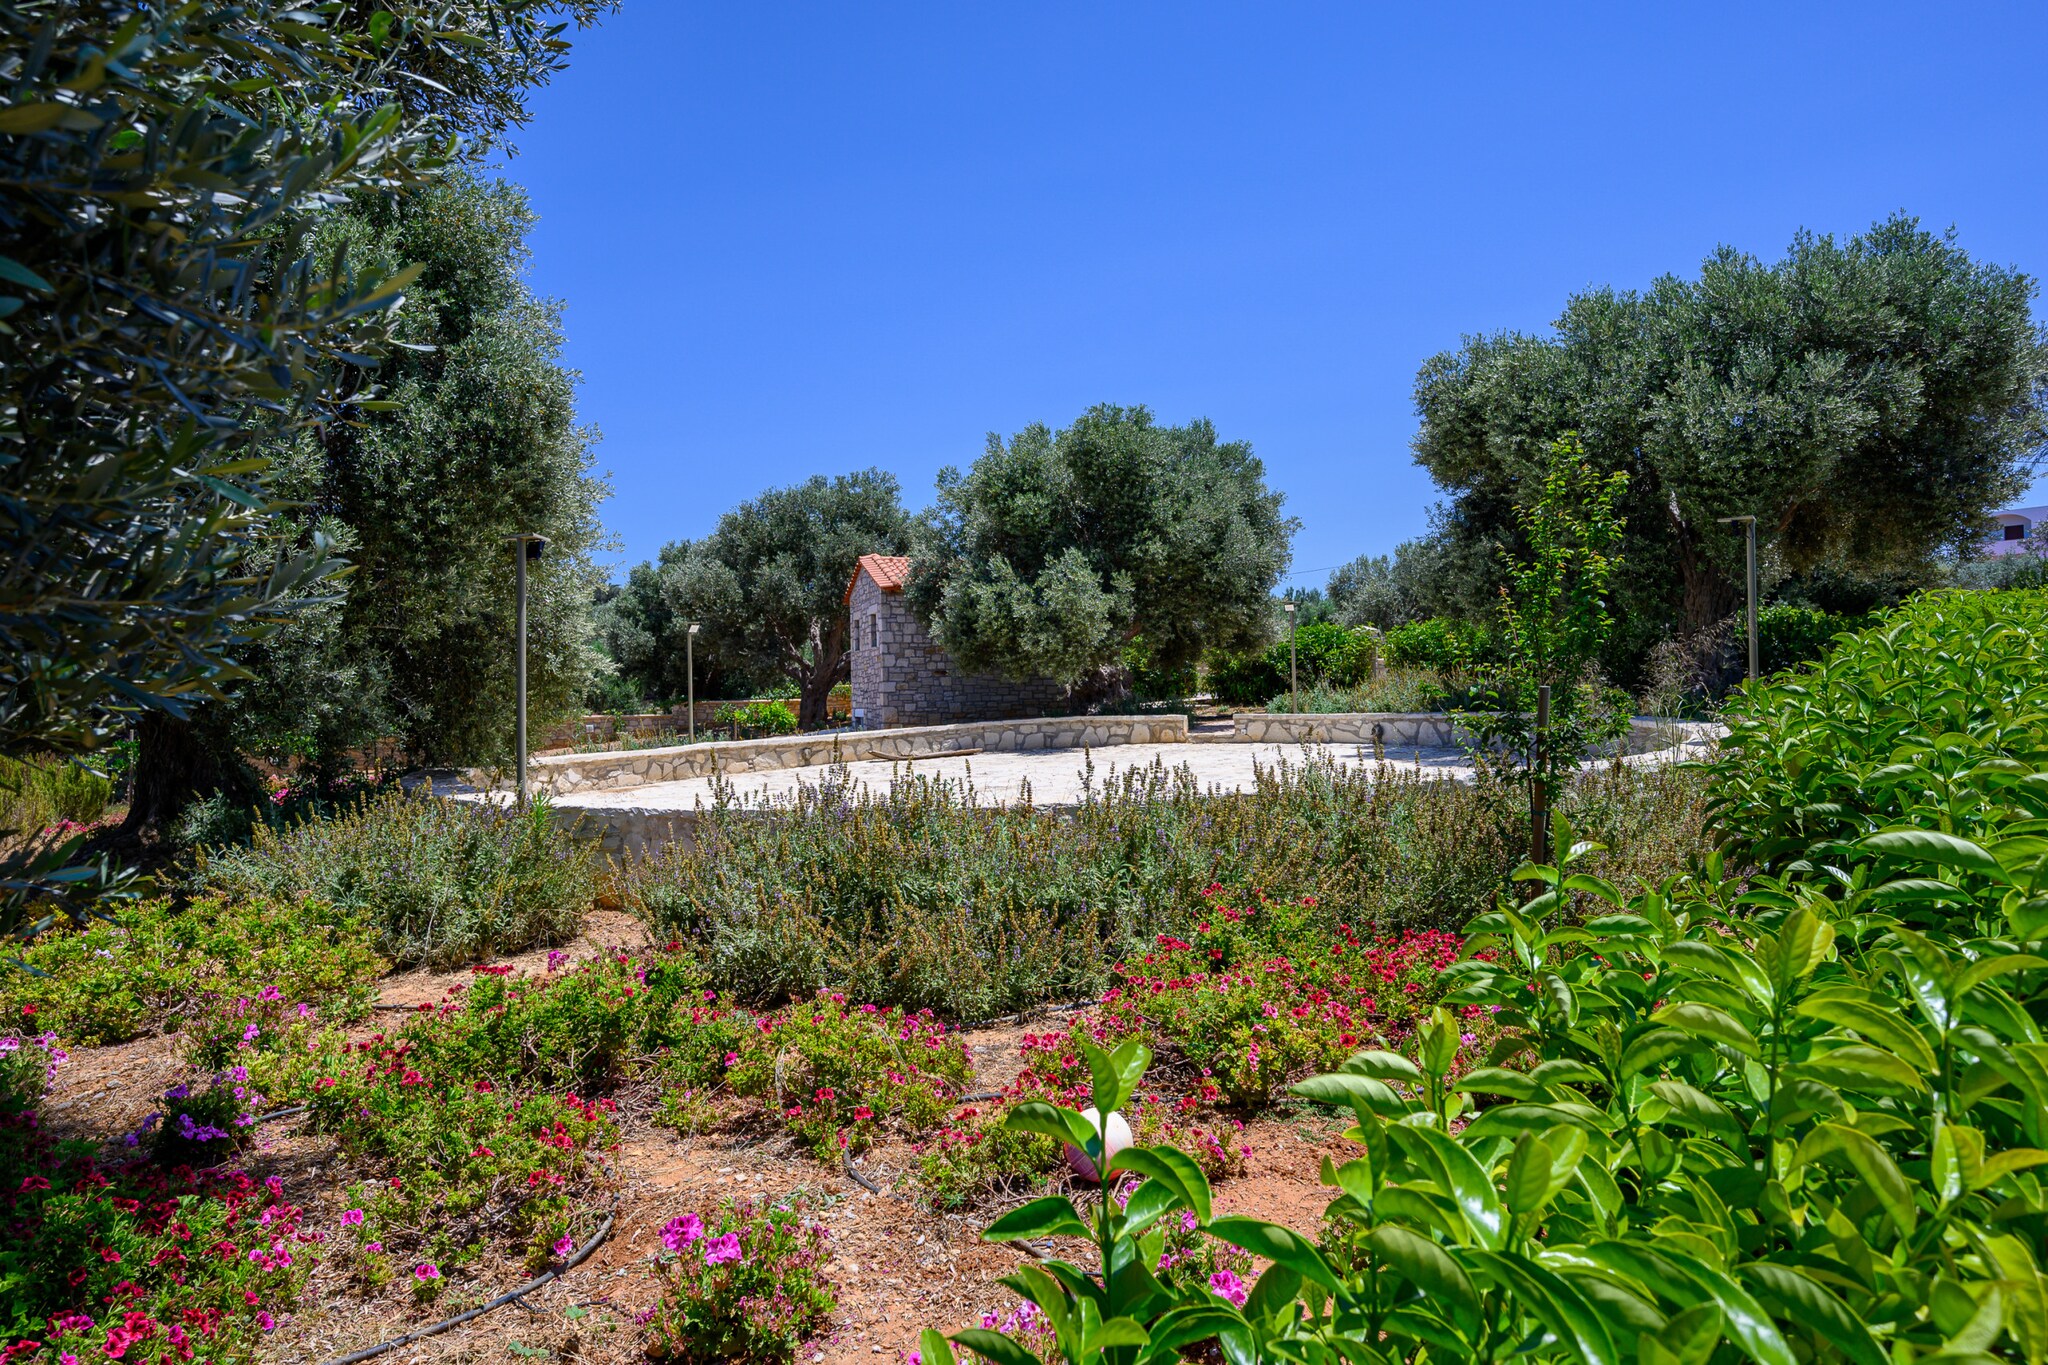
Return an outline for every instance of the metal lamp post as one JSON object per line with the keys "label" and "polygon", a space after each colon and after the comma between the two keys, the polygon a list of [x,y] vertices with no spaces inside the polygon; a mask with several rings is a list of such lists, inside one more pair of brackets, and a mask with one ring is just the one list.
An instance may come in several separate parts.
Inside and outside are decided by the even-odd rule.
{"label": "metal lamp post", "polygon": [[694,719],[694,640],[700,629],[700,622],[691,622],[688,626],[686,637],[686,670],[688,675],[687,688],[688,738],[690,743],[694,743],[695,734]]}
{"label": "metal lamp post", "polygon": [[1296,646],[1296,603],[1289,601],[1284,604],[1284,609],[1288,617],[1290,638],[1290,711],[1298,714],[1298,666]]}
{"label": "metal lamp post", "polygon": [[1719,524],[1743,523],[1746,531],[1746,608],[1748,681],[1753,684],[1757,681],[1759,674],[1757,597],[1757,562],[1756,517],[1751,515],[1716,518]]}
{"label": "metal lamp post", "polygon": [[517,768],[516,800],[519,807],[524,808],[528,800],[528,740],[527,707],[528,688],[527,645],[528,562],[540,560],[548,542],[546,537],[533,533],[521,533],[506,538],[514,550],[516,589],[515,627],[516,637],[516,704],[515,745]]}

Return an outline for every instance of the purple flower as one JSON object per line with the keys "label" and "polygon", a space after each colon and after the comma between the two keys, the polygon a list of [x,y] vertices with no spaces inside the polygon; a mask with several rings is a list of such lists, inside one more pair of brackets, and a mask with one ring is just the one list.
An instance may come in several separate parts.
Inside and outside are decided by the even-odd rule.
{"label": "purple flower", "polygon": [[573,1238],[564,1234],[554,1245],[552,1249],[555,1256],[560,1257],[567,1257],[574,1248]]}
{"label": "purple flower", "polygon": [[1209,1277],[1209,1285],[1210,1291],[1237,1307],[1243,1307],[1248,1297],[1248,1290],[1239,1277],[1232,1271],[1225,1269],[1216,1272]]}
{"label": "purple flower", "polygon": [[436,1264],[430,1262],[418,1264],[413,1272],[416,1280],[423,1282],[428,1282],[440,1278],[440,1272]]}
{"label": "purple flower", "polygon": [[729,1232],[717,1237],[707,1239],[704,1244],[704,1259],[707,1264],[714,1265],[740,1260],[742,1256],[738,1232]]}
{"label": "purple flower", "polygon": [[364,1221],[365,1216],[362,1209],[349,1209],[342,1214],[341,1219],[344,1225],[354,1226],[361,1225]]}
{"label": "purple flower", "polygon": [[661,1239],[665,1247],[672,1252],[678,1252],[703,1237],[703,1225],[698,1215],[691,1213],[672,1219],[662,1230]]}

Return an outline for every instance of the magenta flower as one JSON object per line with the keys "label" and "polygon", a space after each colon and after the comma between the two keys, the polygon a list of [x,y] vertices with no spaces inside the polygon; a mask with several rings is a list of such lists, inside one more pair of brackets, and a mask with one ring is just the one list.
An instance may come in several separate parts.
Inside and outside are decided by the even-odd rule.
{"label": "magenta flower", "polygon": [[380,1253],[384,1250],[381,1242],[374,1241],[365,1245],[364,1252],[372,1254]]}
{"label": "magenta flower", "polygon": [[1209,1277],[1210,1291],[1237,1307],[1243,1307],[1248,1297],[1248,1290],[1239,1277],[1232,1271],[1225,1269],[1216,1272]]}
{"label": "magenta flower", "polygon": [[570,1236],[564,1234],[554,1245],[552,1249],[554,1254],[558,1257],[566,1257],[574,1248],[574,1242]]}
{"label": "magenta flower", "polygon": [[662,1230],[661,1239],[665,1247],[672,1252],[679,1252],[704,1236],[703,1225],[699,1216],[691,1212],[672,1219]]}
{"label": "magenta flower", "polygon": [[438,1266],[433,1263],[422,1263],[416,1266],[414,1273],[416,1280],[426,1282],[440,1278]]}
{"label": "magenta flower", "polygon": [[742,1256],[737,1232],[729,1232],[719,1237],[707,1239],[704,1244],[704,1259],[707,1264],[714,1265],[740,1260]]}
{"label": "magenta flower", "polygon": [[349,1209],[342,1214],[341,1220],[344,1225],[355,1226],[363,1224],[365,1217],[363,1210],[359,1209]]}
{"label": "magenta flower", "polygon": [[268,1311],[259,1311],[257,1317],[260,1328],[265,1332],[273,1331],[276,1325],[274,1318]]}

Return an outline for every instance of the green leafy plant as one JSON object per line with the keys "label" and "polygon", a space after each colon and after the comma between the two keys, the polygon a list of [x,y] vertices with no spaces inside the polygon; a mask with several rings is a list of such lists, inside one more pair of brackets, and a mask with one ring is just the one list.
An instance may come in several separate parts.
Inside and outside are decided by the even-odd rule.
{"label": "green leafy plant", "polygon": [[274,990],[291,1003],[306,1002],[337,1023],[366,1015],[387,962],[374,952],[364,920],[319,901],[207,895],[182,904],[167,898],[152,898],[92,919],[80,930],[60,923],[23,947],[14,970],[0,970],[0,1016],[32,1011],[41,1026],[83,1045],[118,1043],[157,1030],[199,1025],[222,1004]]}
{"label": "green leafy plant", "polygon": [[723,704],[714,712],[713,725],[731,730],[741,738],[773,737],[796,734],[799,728],[797,716],[787,704],[779,701],[750,701]]}
{"label": "green leafy plant", "polygon": [[[1628,486],[1623,472],[1602,477],[1592,470],[1574,432],[1553,441],[1539,494],[1532,504],[1516,508],[1525,554],[1518,557],[1502,551],[1506,581],[1501,587],[1497,634],[1500,664],[1481,671],[1471,710],[1460,713],[1482,753],[1494,755],[1553,790],[1594,745],[1627,732],[1627,699],[1600,684],[1595,661],[1613,623],[1605,601],[1624,522],[1614,507]],[[1540,687],[1550,688],[1548,728],[1539,736],[1536,713]]]}
{"label": "green leafy plant", "polygon": [[[2048,675],[2039,664],[2048,653],[2048,592],[1950,593],[1925,595],[1837,643],[1824,658],[1796,672],[1770,679],[1742,694],[1728,710],[1729,734],[1713,767],[1709,808],[1731,856],[1777,869],[1799,861],[1825,861],[1863,837],[1897,824],[1971,838],[1995,839],[2042,814],[2036,796],[2043,780],[2031,774],[2048,742]],[[1944,900],[1931,893],[1914,904],[1923,929],[1938,919]]]}
{"label": "green leafy plant", "polygon": [[663,1289],[649,1328],[648,1354],[656,1359],[682,1362],[789,1361],[800,1344],[823,1327],[837,1303],[824,1272],[830,1257],[826,1230],[792,1204],[739,1202],[725,1205],[707,1220],[695,1214],[680,1215],[665,1226],[660,1236],[667,1253],[656,1258]]}
{"label": "green leafy plant", "polygon": [[545,798],[519,810],[474,805],[389,789],[325,819],[307,818],[280,830],[258,827],[248,847],[202,851],[193,878],[199,888],[232,896],[315,898],[362,917],[377,931],[379,952],[397,963],[445,966],[569,938],[594,895],[594,849],[558,829]]}

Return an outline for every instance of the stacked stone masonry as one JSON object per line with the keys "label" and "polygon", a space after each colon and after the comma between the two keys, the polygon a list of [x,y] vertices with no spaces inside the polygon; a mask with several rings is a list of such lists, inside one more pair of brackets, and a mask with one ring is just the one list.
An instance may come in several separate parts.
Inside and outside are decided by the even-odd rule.
{"label": "stacked stone masonry", "polygon": [[959,675],[946,652],[933,641],[900,590],[886,590],[865,568],[855,576],[849,597],[851,706],[858,725],[869,730],[1049,715],[1060,710],[1065,700],[1065,687],[1048,680],[1015,681],[993,675]]}
{"label": "stacked stone masonry", "polygon": [[1187,742],[1187,717],[1170,715],[1046,718],[723,742],[628,751],[544,756],[529,763],[529,779],[534,789],[562,797],[579,791],[616,790],[662,782],[879,759],[912,758],[964,751],[1017,751]]}

